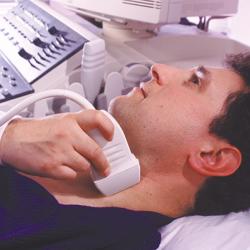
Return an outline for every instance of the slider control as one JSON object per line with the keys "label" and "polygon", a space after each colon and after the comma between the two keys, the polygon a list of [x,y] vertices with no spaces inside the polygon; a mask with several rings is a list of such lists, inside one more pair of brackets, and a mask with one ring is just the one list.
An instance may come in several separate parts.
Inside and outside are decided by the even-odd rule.
{"label": "slider control", "polygon": [[56,36],[65,35],[68,33],[63,31],[58,30],[55,26],[53,26],[49,28],[48,31],[50,34]]}
{"label": "slider control", "polygon": [[60,31],[54,26],[53,26],[49,28],[48,31],[51,35],[56,35],[54,36],[60,35]]}
{"label": "slider control", "polygon": [[33,41],[34,44],[39,47],[45,49],[43,48],[47,48],[49,45],[49,44],[43,41],[39,38],[35,38]]}
{"label": "slider control", "polygon": [[18,53],[20,56],[27,60],[30,60],[34,57],[32,55],[27,52],[27,51],[22,48]]}
{"label": "slider control", "polygon": [[43,64],[39,63],[35,57],[27,52],[26,50],[22,48],[22,49],[19,50],[18,54],[22,57],[29,62],[30,65],[38,70],[40,69],[35,65],[35,64],[31,62],[31,58],[32,59],[37,63],[42,64],[40,65],[44,66]]}

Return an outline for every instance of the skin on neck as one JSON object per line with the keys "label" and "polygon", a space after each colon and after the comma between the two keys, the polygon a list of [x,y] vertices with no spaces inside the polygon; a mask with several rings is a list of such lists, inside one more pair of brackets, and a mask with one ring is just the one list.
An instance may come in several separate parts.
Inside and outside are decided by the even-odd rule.
{"label": "skin on neck", "polygon": [[[108,197],[101,195],[95,187],[89,175],[90,174],[82,174],[77,177],[77,179],[68,181],[62,180],[54,180],[45,178],[25,175],[37,182],[50,192],[57,200],[60,204],[72,204],[99,207],[120,207],[138,211],[148,211],[157,212],[164,215],[172,217],[178,217],[184,215],[192,206],[196,192],[202,181],[200,176],[197,176],[190,172],[189,168],[184,168],[183,174],[185,175],[184,177],[180,174],[174,174],[164,175],[164,174],[151,171],[143,171],[142,174],[140,183],[124,191]],[[142,169],[146,169],[143,165]]]}

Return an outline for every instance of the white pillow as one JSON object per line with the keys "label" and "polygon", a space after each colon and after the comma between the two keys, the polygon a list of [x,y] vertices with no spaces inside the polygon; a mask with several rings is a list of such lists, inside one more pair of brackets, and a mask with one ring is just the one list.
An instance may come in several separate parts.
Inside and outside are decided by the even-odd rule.
{"label": "white pillow", "polygon": [[232,213],[227,215],[217,216],[194,216],[184,217],[177,219],[168,225],[161,228],[162,240],[158,250],[229,250],[250,250],[250,211],[244,211],[246,212]]}

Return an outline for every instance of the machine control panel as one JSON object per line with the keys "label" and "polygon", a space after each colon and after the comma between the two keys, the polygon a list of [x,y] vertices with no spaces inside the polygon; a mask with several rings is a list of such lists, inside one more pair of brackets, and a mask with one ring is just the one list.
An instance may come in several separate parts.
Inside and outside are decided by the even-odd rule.
{"label": "machine control panel", "polygon": [[1,54],[0,55],[0,102],[2,102],[31,93],[34,91],[31,85],[19,75],[17,71],[7,62]]}
{"label": "machine control panel", "polygon": [[16,97],[22,95],[32,92],[32,87],[30,85],[39,79],[58,65],[69,58],[82,49],[87,40],[82,36],[38,6],[31,1],[27,0],[21,0],[15,7],[11,9],[2,17],[0,17],[0,70],[1,92],[0,101],[8,100]]}

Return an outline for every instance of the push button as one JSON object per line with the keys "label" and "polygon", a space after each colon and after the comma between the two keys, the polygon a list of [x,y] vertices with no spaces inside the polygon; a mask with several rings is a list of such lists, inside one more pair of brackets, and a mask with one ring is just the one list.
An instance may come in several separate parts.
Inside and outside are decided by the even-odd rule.
{"label": "push button", "polygon": [[1,92],[3,96],[7,96],[10,95],[9,90],[5,88],[1,90]]}

